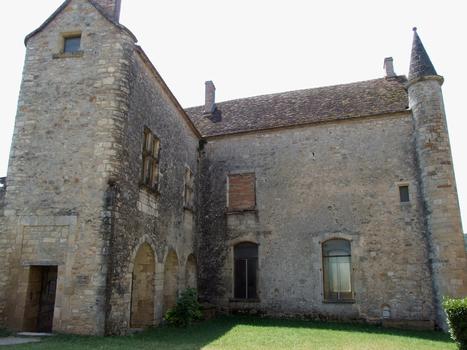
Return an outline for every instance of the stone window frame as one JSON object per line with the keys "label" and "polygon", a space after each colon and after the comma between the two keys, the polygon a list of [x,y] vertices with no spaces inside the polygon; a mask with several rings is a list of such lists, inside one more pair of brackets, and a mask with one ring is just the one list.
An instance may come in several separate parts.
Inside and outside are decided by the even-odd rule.
{"label": "stone window frame", "polygon": [[[228,245],[229,247],[230,265],[227,270],[230,270],[230,288],[231,290],[230,295],[229,302],[239,304],[243,303],[250,304],[260,304],[261,284],[260,276],[261,272],[261,243],[251,235],[247,235],[230,241]],[[235,247],[243,243],[251,243],[257,245],[257,251],[258,259],[257,257],[256,276],[256,298],[246,299],[241,299],[235,298],[235,275],[234,271],[235,263]]]}
{"label": "stone window frame", "polygon": [[[352,252],[354,251],[353,243],[352,239],[340,236],[332,236],[327,238],[324,240],[319,242],[320,246],[321,264],[321,271],[322,289],[323,303],[330,304],[351,304],[355,303],[355,288],[354,277],[353,256]],[[351,298],[344,298],[340,299],[328,298],[326,294],[325,272],[324,263],[325,256],[324,255],[324,244],[328,242],[335,240],[340,240],[347,241],[350,247],[350,272],[351,294]]]}
{"label": "stone window frame", "polygon": [[194,210],[194,176],[193,172],[189,166],[185,164],[184,173],[183,196],[183,208],[187,210],[192,211]]}
{"label": "stone window frame", "polygon": [[[244,212],[255,212],[257,209],[257,179],[256,172],[252,170],[246,170],[242,171],[235,171],[229,172],[226,176],[226,207],[225,212],[228,214],[232,214]],[[230,176],[240,176],[242,175],[253,175],[254,179],[253,185],[254,187],[254,206],[247,208],[230,208]]]}
{"label": "stone window frame", "polygon": [[[396,189],[397,202],[402,206],[410,206],[412,203],[412,198],[414,197],[413,188],[413,184],[409,181],[400,181],[395,183]],[[400,188],[402,187],[408,187],[408,194],[409,200],[407,201],[401,201],[400,192]]]}
{"label": "stone window frame", "polygon": [[[140,186],[141,186],[154,193],[159,194],[160,177],[160,158],[161,142],[159,137],[149,128],[145,126],[143,130],[143,138],[141,152],[142,152],[141,175]],[[148,140],[151,140],[151,144],[148,148]],[[146,163],[148,167],[146,169]]]}
{"label": "stone window frame", "polygon": [[[58,46],[58,53],[54,54],[53,57],[55,59],[63,58],[78,57],[82,57],[84,53],[82,44],[83,42],[83,32],[79,30],[74,30],[76,31],[61,32],[60,34],[57,46]],[[66,40],[72,38],[77,38],[75,37],[80,37],[80,50],[73,52],[65,52],[65,46]]]}

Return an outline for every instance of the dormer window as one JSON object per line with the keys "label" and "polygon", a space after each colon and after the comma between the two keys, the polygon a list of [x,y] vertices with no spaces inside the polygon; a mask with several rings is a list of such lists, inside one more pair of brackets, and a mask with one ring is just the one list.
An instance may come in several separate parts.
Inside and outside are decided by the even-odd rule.
{"label": "dormer window", "polygon": [[75,53],[80,52],[81,46],[81,33],[77,35],[69,36],[64,38],[64,45],[63,52],[66,53]]}

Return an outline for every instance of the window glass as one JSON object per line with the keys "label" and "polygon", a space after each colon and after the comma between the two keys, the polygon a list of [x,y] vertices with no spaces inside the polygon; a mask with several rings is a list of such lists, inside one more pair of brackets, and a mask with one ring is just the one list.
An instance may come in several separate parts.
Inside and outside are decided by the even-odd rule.
{"label": "window glass", "polygon": [[258,246],[253,243],[241,243],[235,246],[234,251],[234,297],[238,299],[257,299],[257,281],[258,259]]}
{"label": "window glass", "polygon": [[142,157],[143,161],[142,172],[142,184],[150,188],[150,189],[157,190],[159,177],[159,156],[160,142],[158,138],[147,128],[145,128],[144,133]]}
{"label": "window glass", "polygon": [[402,202],[408,202],[410,201],[409,194],[409,187],[406,185],[402,186],[399,186],[400,200]]}
{"label": "window glass", "polygon": [[81,36],[77,36],[73,37],[68,37],[64,39],[64,52],[66,53],[70,53],[79,52],[80,50],[80,48]]}
{"label": "window glass", "polygon": [[352,299],[353,296],[352,291],[351,266],[351,257],[350,242],[342,239],[335,239],[323,243],[323,261],[324,289],[325,299],[330,300],[341,300]]}

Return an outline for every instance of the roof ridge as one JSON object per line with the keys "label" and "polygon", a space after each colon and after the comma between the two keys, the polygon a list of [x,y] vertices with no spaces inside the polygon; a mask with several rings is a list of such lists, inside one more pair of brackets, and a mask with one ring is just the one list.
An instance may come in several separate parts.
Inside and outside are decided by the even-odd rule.
{"label": "roof ridge", "polygon": [[[290,90],[279,92],[256,95],[246,97],[234,98],[234,99],[216,102],[216,106],[217,105],[229,102],[243,101],[245,100],[263,97],[270,97],[275,96],[284,95],[288,93],[301,92],[330,88],[334,88],[342,86],[347,86],[354,85],[381,80],[389,80],[400,81],[402,78],[405,82],[407,79],[405,75],[398,75],[390,78],[384,77],[364,80],[356,81],[348,83],[328,85],[321,86],[309,88]],[[198,106],[193,106],[185,108],[185,110],[193,109],[203,107],[204,109],[204,105],[196,105]]]}
{"label": "roof ridge", "polygon": [[[27,35],[24,40],[24,44],[26,45],[30,38],[31,38],[40,32],[47,27],[47,25],[51,23],[55,18],[57,16],[67,7],[72,0],[65,0],[41,25],[36,29]],[[87,0],[104,18],[117,27],[122,30],[128,33],[134,40],[136,42],[138,41],[136,37],[128,28],[121,24],[110,16],[93,0]]]}
{"label": "roof ridge", "polygon": [[394,77],[386,77],[356,82],[263,95],[221,102],[217,104],[218,114],[215,119],[206,117],[203,106],[186,109],[186,111],[198,129],[206,137],[217,135],[248,132],[277,128],[348,119],[365,116],[386,115],[402,112],[407,112],[408,103],[406,85],[407,79],[404,75]]}

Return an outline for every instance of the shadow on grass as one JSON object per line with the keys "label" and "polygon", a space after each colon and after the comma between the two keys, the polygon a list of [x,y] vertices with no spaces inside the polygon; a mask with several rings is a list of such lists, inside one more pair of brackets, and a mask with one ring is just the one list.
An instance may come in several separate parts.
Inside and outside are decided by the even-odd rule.
{"label": "shadow on grass", "polygon": [[143,333],[119,337],[101,337],[58,335],[37,344],[31,344],[19,346],[13,349],[42,349],[53,350],[86,349],[99,349],[103,350],[112,349],[118,350],[123,349],[136,349],[140,350],[153,349],[171,349],[184,350],[201,349],[218,340],[234,328],[238,326],[269,328],[273,327],[288,328],[299,328],[303,329],[357,333],[417,338],[423,340],[452,344],[448,335],[440,332],[399,330],[387,329],[376,326],[361,324],[307,321],[283,319],[259,318],[244,316],[223,316],[216,319],[199,323],[187,328],[160,327],[148,330]]}
{"label": "shadow on grass", "polygon": [[242,325],[262,327],[300,328],[356,333],[357,332],[371,334],[408,337],[447,343],[453,343],[449,335],[440,331],[405,330],[389,328],[384,328],[380,326],[361,323],[326,322],[290,319],[258,318],[245,316],[230,316],[217,319],[219,320],[223,318],[234,323],[234,326],[238,325]]}
{"label": "shadow on grass", "polygon": [[16,349],[72,350],[79,349],[94,349],[105,350],[110,349],[114,350],[133,349],[144,350],[148,349],[181,350],[186,350],[201,349],[229,332],[232,328],[236,326],[236,321],[228,318],[222,318],[195,324],[187,328],[179,328],[164,326],[149,329],[141,333],[124,336],[111,336],[107,337],[87,336],[57,334],[56,336],[44,339],[41,343],[22,345],[13,348]]}

